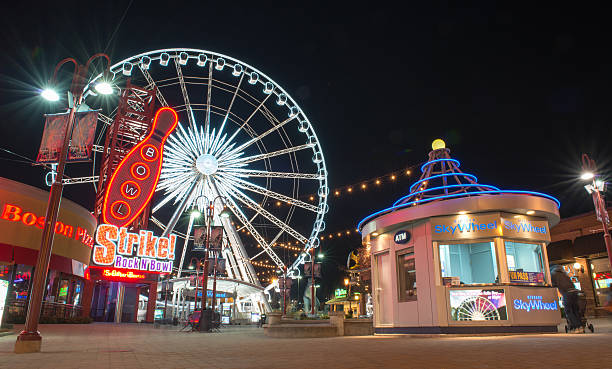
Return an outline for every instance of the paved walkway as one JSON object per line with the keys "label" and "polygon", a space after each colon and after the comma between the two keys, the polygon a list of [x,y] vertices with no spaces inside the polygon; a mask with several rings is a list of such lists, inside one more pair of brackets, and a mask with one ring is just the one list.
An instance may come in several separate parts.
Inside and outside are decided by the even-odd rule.
{"label": "paved walkway", "polygon": [[88,325],[41,325],[41,331],[44,337],[42,353],[17,355],[12,353],[16,335],[0,337],[0,368],[88,368],[134,369],[139,368],[328,368],[541,368],[612,368],[612,324],[608,321],[595,321],[596,334],[559,334],[502,336],[417,338],[408,336],[379,336],[308,339],[276,339],[264,337],[262,329],[251,327],[225,328],[222,333],[181,333],[173,329],[155,328],[150,325],[96,323]]}

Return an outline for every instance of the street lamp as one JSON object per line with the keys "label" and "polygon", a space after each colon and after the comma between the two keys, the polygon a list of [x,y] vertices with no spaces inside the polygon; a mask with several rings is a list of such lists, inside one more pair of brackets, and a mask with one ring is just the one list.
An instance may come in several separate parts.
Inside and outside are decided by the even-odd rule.
{"label": "street lamp", "polygon": [[[198,272],[200,267],[202,267],[202,263],[200,259],[194,258],[193,257],[190,261],[189,267],[187,267],[191,270],[195,269],[196,275],[196,281],[194,299],[194,311],[197,311],[198,289],[199,274]],[[202,300],[203,301],[205,301],[203,295]]]}
{"label": "street lamp", "polygon": [[[72,76],[72,83],[68,95],[69,116],[63,136],[63,141],[56,171],[56,177],[52,184],[49,197],[41,240],[41,244],[34,272],[25,325],[23,330],[17,338],[14,349],[15,353],[25,353],[40,352],[42,337],[38,329],[38,325],[50,259],[52,252],[54,233],[59,211],[63,188],[63,179],[71,133],[73,129],[75,113],[81,104],[83,99],[84,90],[87,84],[87,76],[90,64],[95,59],[102,57],[106,59],[107,63],[104,75],[106,76],[110,67],[110,59],[107,54],[99,53],[90,57],[84,66],[80,64],[73,58],[65,58],[56,65],[49,87],[41,92],[42,97],[50,101],[59,101],[59,95],[51,86],[55,85],[58,70],[63,65],[70,62],[75,66]],[[113,93],[110,85],[101,87],[101,94]]]}
{"label": "street lamp", "polygon": [[591,195],[593,200],[597,218],[601,223],[603,228],[604,238],[610,265],[612,268],[612,240],[608,228],[610,222],[603,194],[606,189],[606,183],[596,175],[596,166],[595,161],[589,158],[587,154],[583,154],[582,159],[582,168],[584,172],[581,176],[581,179],[593,181],[591,183],[584,186],[587,192]]}

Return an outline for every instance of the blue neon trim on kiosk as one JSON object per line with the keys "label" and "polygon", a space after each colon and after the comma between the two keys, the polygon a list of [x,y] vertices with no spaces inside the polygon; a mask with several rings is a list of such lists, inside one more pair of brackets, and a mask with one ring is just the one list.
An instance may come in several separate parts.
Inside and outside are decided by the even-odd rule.
{"label": "blue neon trim on kiosk", "polygon": [[525,190],[501,190],[494,186],[477,183],[475,175],[463,173],[459,168],[460,162],[450,157],[450,150],[436,140],[427,162],[421,166],[422,175],[410,188],[410,192],[398,200],[390,207],[370,215],[357,224],[364,244],[369,250],[372,260],[372,278],[374,298],[374,324],[376,333],[478,333],[511,332],[556,332],[561,318],[556,288],[551,287],[546,246],[550,241],[550,228],[559,222],[559,201],[550,195]]}

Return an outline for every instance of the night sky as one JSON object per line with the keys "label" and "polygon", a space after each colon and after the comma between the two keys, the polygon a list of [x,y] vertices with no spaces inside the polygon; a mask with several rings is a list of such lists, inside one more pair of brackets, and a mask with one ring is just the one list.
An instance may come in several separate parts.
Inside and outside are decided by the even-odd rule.
{"label": "night sky", "polygon": [[[591,211],[593,205],[578,179],[581,153],[589,153],[607,175],[611,166],[611,97],[612,55],[609,51],[612,33],[607,13],[595,7],[536,7],[532,4],[501,6],[487,2],[469,5],[421,4],[401,8],[379,2],[363,8],[354,2],[330,7],[321,4],[302,7],[235,5],[225,3],[132,1],[69,2],[13,3],[2,15],[2,48],[0,68],[0,146],[34,160],[44,125],[42,115],[50,109],[35,95],[60,59],[71,55],[83,61],[93,53],[105,51],[116,61],[142,52],[169,47],[201,48],[230,55],[263,70],[293,96],[308,116],[318,134],[326,159],[331,190],[424,162],[433,139],[443,138],[463,170],[477,175],[480,182],[506,189],[536,190],[560,198],[562,217]],[[393,185],[383,183],[380,188],[331,199],[327,231],[352,229],[361,218],[388,205],[407,192],[413,178],[401,178]],[[5,152],[0,152],[0,175],[43,188],[43,170]],[[345,261],[347,251],[359,246],[359,236],[323,242],[323,248],[329,257],[324,273]],[[66,189],[65,196],[90,207],[90,193],[74,187]]]}

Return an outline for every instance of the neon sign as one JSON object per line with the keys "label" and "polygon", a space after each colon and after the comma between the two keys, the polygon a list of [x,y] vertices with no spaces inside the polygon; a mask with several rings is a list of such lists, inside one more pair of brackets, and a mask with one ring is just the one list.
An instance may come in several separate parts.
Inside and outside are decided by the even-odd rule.
{"label": "neon sign", "polygon": [[533,225],[525,220],[518,222],[520,223],[515,223],[510,220],[503,220],[504,227],[505,229],[520,233],[534,232],[537,233],[546,234],[546,227],[542,226],[543,227],[538,227]]}
{"label": "neon sign", "polygon": [[[14,222],[20,222],[27,226],[33,226],[40,229],[43,229],[45,224],[45,217],[34,214],[36,213],[24,211],[21,206],[6,203],[3,208],[0,218],[1,219]],[[68,238],[73,238],[76,240],[80,241],[85,245],[92,247],[93,243],[93,238],[88,233],[86,229],[80,227],[76,227],[76,233],[74,226],[57,221],[55,228],[55,233],[60,234]]]}
{"label": "neon sign", "polygon": [[175,256],[176,235],[171,235],[168,237],[155,237],[151,231],[141,230],[138,234],[128,232],[126,227],[119,227],[109,224],[102,224],[98,226],[95,239],[96,243],[94,247],[92,258],[94,264],[108,266],[112,265],[116,268],[129,269],[144,271],[168,273],[172,271],[172,267]]}
{"label": "neon sign", "polygon": [[134,147],[130,151],[119,164],[111,177],[103,200],[102,219],[106,223],[122,227],[129,224],[141,214],[151,199],[160,176],[163,157],[163,147],[168,136],[175,128],[178,122],[178,115],[172,108],[165,107],[158,110],[155,115],[152,128],[146,138]]}
{"label": "neon sign", "polygon": [[131,271],[123,272],[118,270],[104,269],[103,270],[102,275],[105,277],[115,278],[132,279],[144,279],[147,277],[143,274],[138,274],[134,273]]}
{"label": "neon sign", "polygon": [[513,305],[515,310],[524,310],[528,312],[534,310],[538,311],[547,310],[558,310],[557,300],[553,300],[552,302],[548,303],[542,301],[543,297],[536,295],[527,296],[527,302],[520,299],[513,299]]}
{"label": "neon sign", "polygon": [[458,223],[453,226],[451,225],[434,225],[434,233],[448,233],[455,234],[455,231],[459,231],[460,233],[467,232],[474,232],[482,230],[493,230],[497,228],[497,220],[489,223],[475,223],[474,218],[471,221]]}

